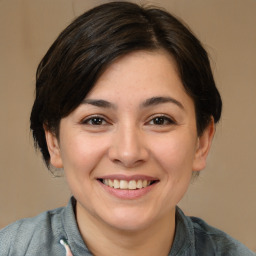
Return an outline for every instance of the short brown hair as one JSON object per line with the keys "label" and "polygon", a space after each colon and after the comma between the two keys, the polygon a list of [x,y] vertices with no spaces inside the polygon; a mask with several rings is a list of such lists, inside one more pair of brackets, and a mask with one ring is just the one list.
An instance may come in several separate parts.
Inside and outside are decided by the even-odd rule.
{"label": "short brown hair", "polygon": [[220,95],[215,85],[207,53],[199,41],[186,26],[171,14],[159,8],[153,7],[145,7],[129,2],[111,2],[94,8],[86,12],[76,19],[59,35],[38,66],[36,80],[36,96],[31,114],[31,127],[36,147],[40,148],[44,159],[48,168],[50,158],[44,132],[44,126],[58,135],[60,120],[70,114],[82,101],[94,85],[99,77],[114,60],[131,52],[141,50],[153,51],[160,49],[164,49],[175,59],[180,77],[185,89],[194,101],[195,107],[198,135],[202,133],[213,116],[215,122],[219,121],[221,113],[222,103]]}

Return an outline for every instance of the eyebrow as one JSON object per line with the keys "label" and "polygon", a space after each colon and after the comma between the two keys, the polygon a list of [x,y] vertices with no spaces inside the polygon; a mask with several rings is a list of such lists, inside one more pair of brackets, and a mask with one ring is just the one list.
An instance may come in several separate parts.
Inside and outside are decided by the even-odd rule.
{"label": "eyebrow", "polygon": [[97,107],[106,108],[115,108],[117,107],[113,104],[107,101],[98,99],[84,99],[82,102],[82,104],[89,104]]}
{"label": "eyebrow", "polygon": [[[167,103],[172,103],[176,105],[182,109],[184,109],[184,107],[180,102],[175,99],[171,97],[153,97],[144,101],[144,102],[139,106],[143,108],[157,105]],[[82,104],[89,104],[97,107],[106,108],[111,108],[115,109],[117,108],[116,105],[108,101],[99,99],[84,99],[82,102]]]}
{"label": "eyebrow", "polygon": [[173,103],[182,109],[184,109],[184,105],[183,107],[182,103],[171,97],[154,97],[150,98],[145,101],[141,104],[143,108],[144,107],[148,107],[160,104],[167,103]]}

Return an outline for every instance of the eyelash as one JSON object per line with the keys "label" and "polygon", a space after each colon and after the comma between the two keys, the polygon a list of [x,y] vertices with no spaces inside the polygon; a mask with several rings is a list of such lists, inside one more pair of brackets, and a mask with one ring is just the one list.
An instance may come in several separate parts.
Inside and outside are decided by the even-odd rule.
{"label": "eyelash", "polygon": [[[146,124],[158,126],[164,126],[176,124],[176,122],[172,119],[164,115],[159,115],[161,116],[156,116],[150,119]],[[86,125],[99,126],[105,125],[109,123],[109,121],[108,123],[104,117],[95,115],[96,116],[92,116],[83,120],[82,121],[81,123]],[[153,122],[155,123],[152,123]]]}
{"label": "eyelash", "polygon": [[[161,116],[156,116],[150,119],[151,120],[147,122],[148,124],[158,126],[164,126],[176,124],[176,122],[172,119],[171,118],[164,115],[159,115]],[[159,123],[154,123],[150,124],[153,120],[153,122],[156,121]]]}
{"label": "eyelash", "polygon": [[[81,121],[82,124],[96,126],[100,126],[108,124],[108,122],[103,117],[99,116],[95,115],[97,116],[90,116],[90,117],[85,119]],[[100,119],[100,123],[98,123],[99,121]],[[97,121],[94,123],[92,122]],[[105,124],[102,124],[103,123]]]}

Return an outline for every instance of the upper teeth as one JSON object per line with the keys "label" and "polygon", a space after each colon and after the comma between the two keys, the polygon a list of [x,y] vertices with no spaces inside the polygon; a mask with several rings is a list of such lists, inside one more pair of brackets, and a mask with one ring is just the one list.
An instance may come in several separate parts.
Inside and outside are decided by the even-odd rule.
{"label": "upper teeth", "polygon": [[129,181],[125,180],[121,180],[113,179],[115,180],[107,179],[103,179],[103,183],[108,186],[117,189],[131,189],[131,190],[143,188],[147,187],[151,182],[147,180],[131,180]]}

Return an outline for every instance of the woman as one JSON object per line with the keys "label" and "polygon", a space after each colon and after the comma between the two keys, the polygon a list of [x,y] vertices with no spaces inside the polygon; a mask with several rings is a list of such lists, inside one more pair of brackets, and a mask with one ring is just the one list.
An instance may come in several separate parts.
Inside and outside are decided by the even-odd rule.
{"label": "woman", "polygon": [[208,225],[201,219],[188,217],[176,206],[188,188],[192,177],[204,168],[215,130],[215,124],[219,121],[221,113],[221,99],[213,78],[207,54],[195,36],[175,18],[166,12],[156,8],[144,8],[128,2],[115,2],[99,6],[83,14],[64,30],[50,48],[39,65],[37,73],[36,96],[31,115],[31,127],[36,145],[41,151],[48,169],[63,168],[68,183],[73,195],[67,207],[46,212],[32,219],[21,220],[2,230],[0,234],[0,255],[71,255],[254,255],[247,248],[223,232]]}

